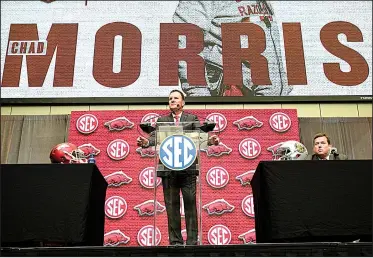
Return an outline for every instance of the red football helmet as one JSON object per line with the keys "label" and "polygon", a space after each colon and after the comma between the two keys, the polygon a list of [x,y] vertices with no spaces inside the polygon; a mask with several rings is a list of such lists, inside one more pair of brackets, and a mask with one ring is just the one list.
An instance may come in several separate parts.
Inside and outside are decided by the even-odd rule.
{"label": "red football helmet", "polygon": [[77,148],[77,146],[73,144],[69,143],[62,143],[57,145],[51,150],[50,155],[50,159],[52,163],[70,164],[71,163],[87,163],[88,161],[84,156],[84,152]]}

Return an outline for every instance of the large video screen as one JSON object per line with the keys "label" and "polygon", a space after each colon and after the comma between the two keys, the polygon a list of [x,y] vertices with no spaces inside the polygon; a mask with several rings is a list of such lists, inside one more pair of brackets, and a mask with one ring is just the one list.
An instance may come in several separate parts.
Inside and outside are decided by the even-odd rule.
{"label": "large video screen", "polygon": [[2,101],[6,103],[41,103],[39,101],[61,103],[79,103],[97,102],[115,103],[162,102],[172,89],[181,89],[192,102],[221,102],[300,101],[368,101],[372,99],[372,1],[253,1],[230,0],[222,1],[56,1],[3,1],[1,11],[1,85]]}

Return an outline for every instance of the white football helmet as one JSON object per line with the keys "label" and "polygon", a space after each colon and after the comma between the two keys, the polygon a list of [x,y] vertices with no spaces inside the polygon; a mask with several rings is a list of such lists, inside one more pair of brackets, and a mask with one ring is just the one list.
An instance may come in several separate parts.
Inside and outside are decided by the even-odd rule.
{"label": "white football helmet", "polygon": [[301,143],[296,141],[291,140],[289,141],[284,142],[274,151],[273,152],[273,160],[303,160],[307,157],[308,153],[308,152],[305,146]]}

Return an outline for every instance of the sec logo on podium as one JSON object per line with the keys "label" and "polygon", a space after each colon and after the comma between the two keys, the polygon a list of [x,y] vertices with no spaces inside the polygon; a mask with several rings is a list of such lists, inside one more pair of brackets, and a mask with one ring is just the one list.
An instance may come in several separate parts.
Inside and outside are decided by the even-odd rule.
{"label": "sec logo on podium", "polygon": [[160,146],[159,158],[163,165],[170,169],[179,171],[184,170],[190,167],[194,162],[197,156],[197,149],[195,143],[189,137],[182,135],[172,135],[164,139]]}

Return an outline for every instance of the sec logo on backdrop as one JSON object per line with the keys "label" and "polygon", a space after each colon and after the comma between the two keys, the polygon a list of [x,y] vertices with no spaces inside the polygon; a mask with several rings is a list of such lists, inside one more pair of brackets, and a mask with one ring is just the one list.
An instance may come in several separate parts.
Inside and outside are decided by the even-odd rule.
{"label": "sec logo on backdrop", "polygon": [[137,239],[140,246],[158,246],[161,241],[161,235],[160,231],[157,226],[155,232],[154,231],[154,226],[152,225],[148,225],[143,227],[138,231]]}
{"label": "sec logo on backdrop", "polygon": [[84,114],[77,119],[76,124],[76,128],[80,133],[85,134],[90,134],[94,132],[97,129],[98,125],[98,121],[97,117],[91,114]]}
{"label": "sec logo on backdrop", "polygon": [[121,160],[125,158],[126,158],[129,153],[130,148],[128,143],[124,140],[120,139],[116,139],[109,143],[107,147],[107,153],[110,158],[114,160]]}
{"label": "sec logo on backdrop", "polygon": [[[145,188],[149,189],[154,188],[155,182],[157,187],[158,186],[161,184],[161,178],[156,176],[155,168],[153,167],[147,167],[140,172],[139,177],[139,181],[141,185]],[[156,183],[155,181],[156,179]]]}
{"label": "sec logo on backdrop", "polygon": [[231,232],[228,227],[227,227],[223,225],[216,225],[212,227],[211,227],[209,231],[208,232],[208,242],[212,245],[226,245],[230,243],[231,241]]}
{"label": "sec logo on backdrop", "polygon": [[117,219],[122,217],[126,212],[127,210],[127,204],[124,198],[123,198],[119,196],[110,196],[105,202],[105,212],[106,216],[113,219]]}
{"label": "sec logo on backdrop", "polygon": [[241,206],[242,210],[244,213],[246,215],[253,218],[255,217],[254,206],[254,202],[253,195],[251,194],[249,195],[247,195],[242,201]]}
{"label": "sec logo on backdrop", "polygon": [[247,159],[254,159],[260,155],[261,151],[261,146],[258,141],[252,138],[246,138],[242,140],[239,145],[239,152],[241,155],[243,157]]}
{"label": "sec logo on backdrop", "polygon": [[222,188],[226,186],[228,184],[229,180],[229,174],[225,168],[218,166],[217,167],[213,167],[209,169],[206,175],[206,180],[209,185],[214,188]]}
{"label": "sec logo on backdrop", "polygon": [[222,132],[227,126],[227,120],[225,116],[223,114],[219,113],[211,113],[206,117],[206,121],[207,120],[217,123],[216,124],[212,132]]}
{"label": "sec logo on backdrop", "polygon": [[291,121],[290,117],[286,114],[281,112],[277,112],[273,114],[272,114],[269,120],[270,127],[274,130],[278,132],[285,132],[289,130],[291,126]]}

